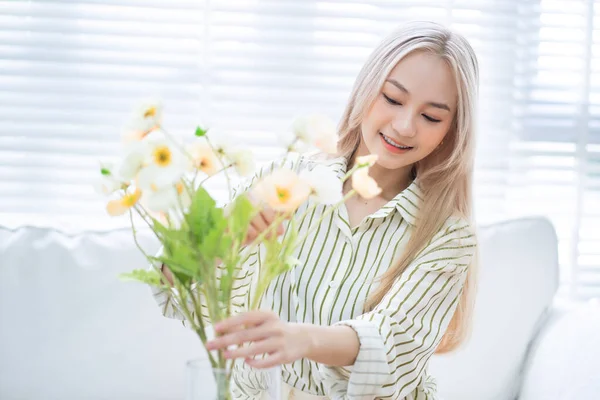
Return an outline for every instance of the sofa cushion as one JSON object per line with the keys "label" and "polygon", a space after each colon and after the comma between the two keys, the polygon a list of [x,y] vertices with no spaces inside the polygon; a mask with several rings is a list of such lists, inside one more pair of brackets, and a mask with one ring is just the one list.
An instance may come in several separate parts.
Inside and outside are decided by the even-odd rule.
{"label": "sofa cushion", "polygon": [[544,320],[545,313],[551,303],[558,286],[558,272],[557,239],[552,225],[546,219],[535,218],[510,221],[479,228],[480,258],[480,268],[477,300],[471,341],[457,351],[446,355],[434,356],[429,372],[438,379],[438,389],[445,400],[513,400],[518,392],[521,380],[523,363],[531,340]]}
{"label": "sofa cushion", "polygon": [[525,375],[523,386],[519,400],[540,400],[597,399],[600,395],[600,342],[597,337],[600,332],[600,305],[597,301],[583,305],[557,316],[551,323],[546,326],[533,347]]}
{"label": "sofa cushion", "polygon": [[[145,266],[144,260],[134,245],[130,231],[124,229],[101,233],[84,233],[72,236],[48,229],[22,228],[15,230],[0,229],[0,355],[0,398],[4,400],[28,399],[63,400],[88,399],[164,399],[183,398],[184,380],[184,360],[202,355],[203,351],[196,337],[177,321],[163,318],[147,287],[141,284],[121,282],[117,277],[119,273]],[[151,251],[156,251],[157,245],[146,232],[139,239]]]}
{"label": "sofa cushion", "polygon": [[[185,360],[205,356],[198,339],[177,321],[163,318],[150,294],[150,289],[140,284],[119,282],[117,274],[145,265],[127,229],[69,235],[49,229],[27,227],[14,230],[0,228],[0,369],[0,399],[21,399],[164,399],[183,398]],[[434,358],[431,372],[438,376],[439,388],[447,400],[490,399],[512,399],[515,392],[522,360],[539,319],[555,291],[557,284],[556,239],[550,223],[540,219],[529,219],[498,224],[480,229],[481,259],[481,280],[472,341],[462,350],[452,355]],[[159,246],[146,231],[139,239],[153,253]]]}

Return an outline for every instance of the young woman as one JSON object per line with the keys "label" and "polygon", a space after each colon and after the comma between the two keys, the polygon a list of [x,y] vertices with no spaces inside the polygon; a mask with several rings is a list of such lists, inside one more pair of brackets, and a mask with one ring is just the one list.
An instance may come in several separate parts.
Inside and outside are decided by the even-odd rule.
{"label": "young woman", "polygon": [[[437,24],[420,22],[407,24],[384,39],[368,59],[357,78],[339,127],[339,157],[322,161],[311,157],[297,157],[290,166],[298,171],[321,163],[333,169],[342,177],[358,156],[377,154],[378,160],[369,172],[383,190],[379,196],[369,200],[354,196],[341,208],[322,221],[312,236],[299,246],[297,256],[300,264],[274,281],[264,297],[263,306],[273,311],[242,312],[216,325],[214,329],[222,335],[210,342],[211,349],[224,349],[232,345],[240,346],[227,352],[227,357],[238,360],[240,398],[258,398],[260,390],[243,378],[244,372],[281,364],[286,396],[297,399],[436,399],[436,386],[426,370],[432,354],[451,351],[464,341],[470,324],[473,303],[476,243],[471,215],[471,191],[474,145],[474,115],[478,84],[478,69],[475,54],[465,38]],[[245,265],[239,282],[240,310],[244,309],[247,289],[260,262],[260,254],[254,254]],[[266,210],[253,221],[253,231],[262,231],[274,216],[270,210]],[[326,209],[322,206],[299,223],[301,232],[307,231]],[[155,294],[166,316],[176,316],[176,310],[168,306],[164,292]],[[343,193],[351,189],[348,180]]]}

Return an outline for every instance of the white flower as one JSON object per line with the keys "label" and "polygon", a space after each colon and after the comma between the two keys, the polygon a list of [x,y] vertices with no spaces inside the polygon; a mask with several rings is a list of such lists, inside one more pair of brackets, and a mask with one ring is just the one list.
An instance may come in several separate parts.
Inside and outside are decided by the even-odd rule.
{"label": "white flower", "polygon": [[182,182],[175,183],[177,184],[164,187],[153,187],[143,191],[143,192],[140,202],[143,206],[152,212],[157,213],[166,213],[175,210],[180,210],[182,206],[185,210],[191,203],[191,198],[185,189]]}
{"label": "white flower", "polygon": [[352,173],[352,187],[359,195],[365,199],[370,199],[380,194],[382,190],[377,184],[377,182],[368,175],[368,168],[361,168]]}
{"label": "white flower", "polygon": [[251,151],[242,149],[236,149],[231,151],[227,156],[230,161],[240,176],[248,176],[252,174],[255,170],[255,163],[253,155]]}
{"label": "white flower", "polygon": [[100,166],[101,175],[97,182],[94,185],[96,192],[103,195],[109,195],[122,188],[123,184],[119,178],[114,173],[115,169],[114,165],[105,163]]}
{"label": "white flower", "polygon": [[374,154],[368,154],[370,155],[360,156],[356,158],[356,165],[362,168],[365,167],[370,167],[374,165],[378,159],[378,155]]}
{"label": "white flower", "polygon": [[337,146],[338,142],[338,138],[335,134],[333,135],[326,135],[320,136],[315,138],[314,143],[315,146],[322,151],[328,154],[337,154],[338,151]]}
{"label": "white flower", "polygon": [[296,152],[301,153],[306,152],[310,150],[310,146],[304,141],[299,140],[296,136],[292,130],[289,130],[277,135],[276,137],[277,145],[284,148],[290,152]]}
{"label": "white flower", "polygon": [[271,208],[277,211],[287,212],[291,212],[295,210],[307,199],[311,192],[311,188],[307,182],[301,179],[294,171],[283,169],[278,169],[271,174],[261,179],[254,188],[253,193],[256,199],[265,203]]}
{"label": "white flower", "polygon": [[342,182],[338,177],[334,171],[322,165],[317,165],[312,171],[305,170],[300,173],[300,178],[307,182],[311,188],[311,194],[315,197],[317,202],[329,205],[339,203],[342,199]]}
{"label": "white flower", "polygon": [[329,154],[337,154],[337,140],[338,142],[337,131],[335,125],[330,119],[325,116],[317,114],[297,118],[292,124],[292,130],[296,138],[300,141],[316,147],[322,151]]}
{"label": "white flower", "polygon": [[214,151],[217,155],[221,157],[226,156],[233,151],[232,145],[231,144],[233,140],[231,139],[230,135],[218,128],[213,127],[207,130],[207,134],[213,147]]}
{"label": "white flower", "polygon": [[146,156],[144,147],[140,142],[127,146],[125,153],[117,168],[119,177],[125,182],[129,182],[135,178],[144,165],[145,157]]}
{"label": "white flower", "polygon": [[201,140],[203,141],[198,141],[188,146],[186,150],[189,156],[191,157],[190,164],[191,169],[197,169],[210,176],[216,173],[221,168],[221,164],[217,156],[207,141]]}
{"label": "white flower", "polygon": [[107,204],[106,209],[109,215],[113,216],[117,216],[122,215],[128,211],[136,205],[141,196],[141,191],[137,188],[133,189],[130,187],[125,193],[117,199],[109,201]]}
{"label": "white flower", "polygon": [[138,184],[142,190],[161,188],[172,185],[181,180],[181,178],[185,171],[186,163],[186,158],[175,146],[171,141],[165,138],[150,141],[144,145],[144,165],[138,175]]}
{"label": "white flower", "polygon": [[148,133],[160,127],[162,123],[163,111],[163,107],[161,101],[156,99],[145,99],[135,109],[132,115],[129,123],[124,130],[123,134],[123,138],[125,142],[140,140],[144,138]]}

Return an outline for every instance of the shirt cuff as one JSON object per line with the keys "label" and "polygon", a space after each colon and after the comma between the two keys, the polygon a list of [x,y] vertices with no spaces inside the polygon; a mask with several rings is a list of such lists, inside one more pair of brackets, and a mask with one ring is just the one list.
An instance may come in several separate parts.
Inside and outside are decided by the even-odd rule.
{"label": "shirt cuff", "polygon": [[372,400],[379,396],[383,385],[388,382],[391,374],[383,338],[374,322],[356,319],[339,322],[333,325],[350,326],[357,334],[360,345],[358,354],[352,367],[335,367],[319,364],[319,371],[321,375],[329,396],[333,400]]}

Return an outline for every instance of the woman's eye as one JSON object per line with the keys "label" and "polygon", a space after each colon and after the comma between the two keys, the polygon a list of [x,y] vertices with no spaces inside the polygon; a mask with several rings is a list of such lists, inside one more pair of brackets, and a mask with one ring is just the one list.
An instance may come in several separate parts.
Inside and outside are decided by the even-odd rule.
{"label": "woman's eye", "polygon": [[424,118],[430,122],[435,123],[439,123],[441,120],[433,118],[425,114],[422,114]]}
{"label": "woman's eye", "polygon": [[383,93],[382,93],[387,102],[393,105],[402,105],[401,103],[389,97]]}

